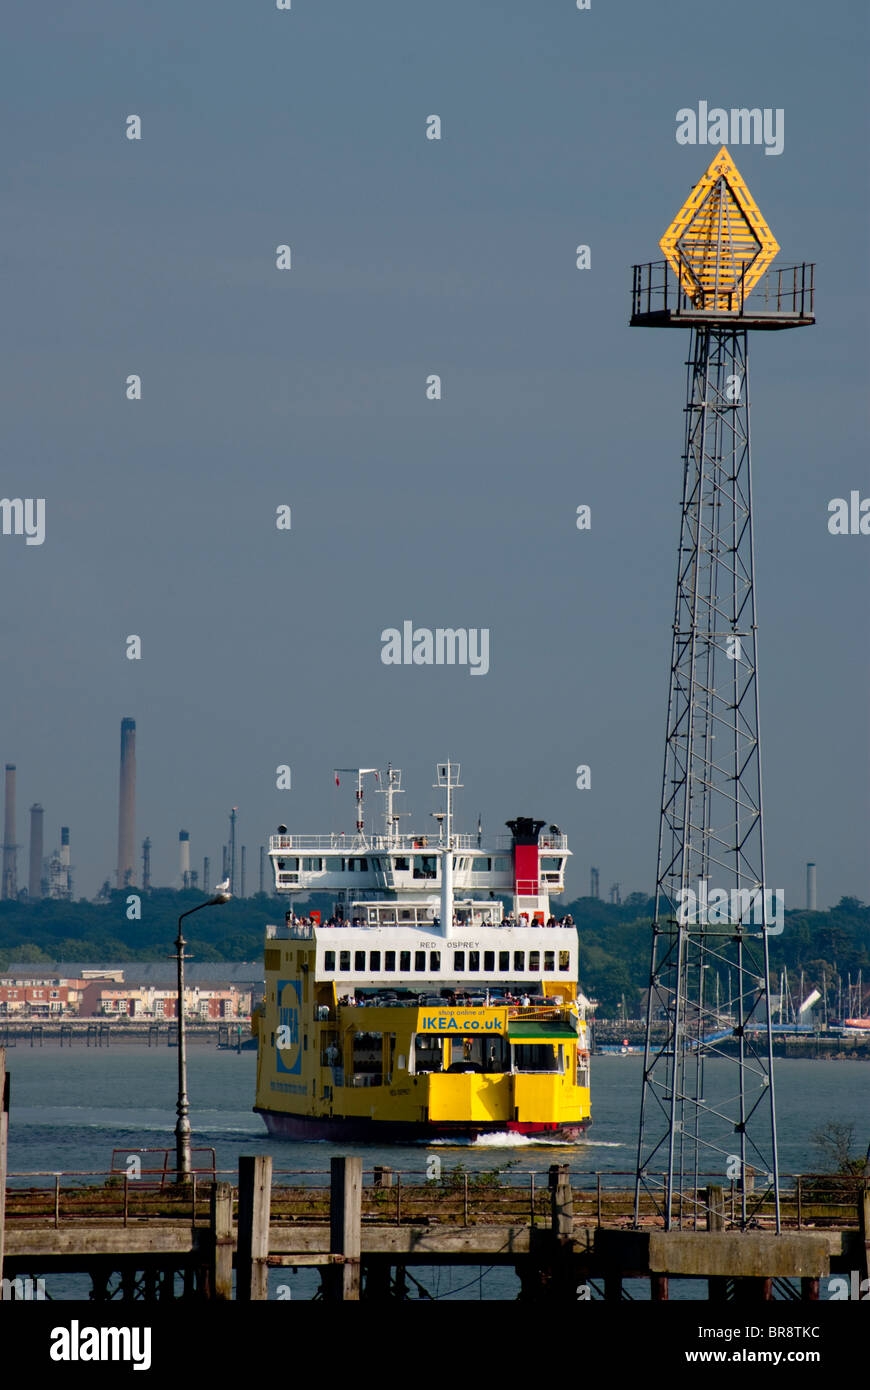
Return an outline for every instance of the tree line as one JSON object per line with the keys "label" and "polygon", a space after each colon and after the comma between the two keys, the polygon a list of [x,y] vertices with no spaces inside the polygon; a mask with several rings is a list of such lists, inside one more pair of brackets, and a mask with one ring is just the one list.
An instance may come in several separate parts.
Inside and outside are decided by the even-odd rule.
{"label": "tree line", "polygon": [[[165,958],[171,952],[180,913],[204,900],[199,890],[157,889],[140,894],[141,918],[128,920],[128,892],[112,891],[104,901],[0,901],[0,971],[13,963],[148,961]],[[563,910],[573,916],[579,934],[581,986],[588,997],[598,1000],[600,1016],[639,1016],[643,992],[648,982],[651,925],[655,902],[644,893],[633,893],[620,905],[586,897],[569,902]],[[829,1013],[835,1012],[839,981],[843,994],[850,975],[854,986],[861,971],[866,981],[865,1000],[870,996],[870,908],[854,897],[844,897],[830,911],[786,911],[783,934],[769,938],[773,988],[784,969],[793,994],[798,992],[801,971],[806,989],[828,990]],[[191,952],[198,961],[259,961],[262,956],[265,924],[282,922],[288,899],[263,893],[200,912],[184,925]],[[333,901],[325,895],[313,895],[296,911],[330,913]]]}

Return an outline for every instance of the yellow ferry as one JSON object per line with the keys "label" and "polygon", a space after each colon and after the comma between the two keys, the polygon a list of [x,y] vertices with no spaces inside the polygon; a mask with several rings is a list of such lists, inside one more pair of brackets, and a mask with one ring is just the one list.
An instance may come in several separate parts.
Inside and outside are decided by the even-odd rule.
{"label": "yellow ferry", "polygon": [[[274,1137],[394,1141],[440,1138],[473,1138],[498,1131],[573,1141],[590,1122],[589,1061],[584,998],[578,987],[578,938],[570,917],[557,922],[550,912],[550,895],[564,891],[564,870],[570,851],[558,827],[525,817],[506,822],[511,835],[486,844],[479,825],[477,836],[453,833],[452,802],[460,768],[451,762],[439,765],[436,786],[446,791],[446,812],[437,812],[438,834],[398,834],[393,798],[402,791],[400,770],[355,769],[356,835],[290,835],[282,825],[269,842],[277,892],[332,891],[336,896],[334,915],[324,924],[317,913],[299,919],[291,909],[283,925],[267,927],[265,947],[265,1000],[252,1021],[258,1044],[256,1109]],[[385,834],[365,834],[363,779],[373,775],[385,797]]]}

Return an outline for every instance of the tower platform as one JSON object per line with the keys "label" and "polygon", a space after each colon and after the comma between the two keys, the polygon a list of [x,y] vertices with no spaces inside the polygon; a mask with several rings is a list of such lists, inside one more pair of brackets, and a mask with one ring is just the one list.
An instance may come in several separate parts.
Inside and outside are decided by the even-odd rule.
{"label": "tower platform", "polygon": [[814,263],[801,263],[771,271],[746,295],[740,287],[729,297],[729,308],[716,308],[704,303],[704,295],[692,297],[690,283],[675,274],[666,260],[634,265],[633,272],[630,326],[685,328],[710,327],[720,329],[777,331],[814,324]]}

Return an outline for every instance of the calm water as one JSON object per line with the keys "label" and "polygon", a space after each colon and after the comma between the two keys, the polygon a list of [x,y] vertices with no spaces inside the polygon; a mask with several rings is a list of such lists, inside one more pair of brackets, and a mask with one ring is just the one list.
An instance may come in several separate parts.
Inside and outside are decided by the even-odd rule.
{"label": "calm water", "polygon": [[[571,1146],[529,1141],[506,1135],[472,1145],[334,1146],[327,1142],[283,1142],[269,1139],[260,1118],[252,1113],[257,1054],[225,1052],[197,1045],[188,1053],[193,1143],[215,1148],[219,1168],[235,1169],[240,1154],[272,1154],[275,1169],[325,1170],[332,1152],[361,1153],[366,1170],[378,1162],[423,1176],[429,1154],[438,1152],[445,1170],[460,1162],[470,1171],[485,1171],[511,1163],[513,1176],[522,1181],[532,1170],[543,1174],[553,1161],[568,1162],[573,1173],[630,1171],[634,1163],[642,1059],[638,1056],[594,1057],[592,1074],[594,1123],[586,1142]],[[108,1170],[114,1148],[167,1147],[174,1145],[176,1050],[122,1045],[110,1049],[19,1046],[6,1053],[11,1079],[9,1172]],[[817,1170],[820,1158],[811,1140],[812,1132],[833,1122],[855,1124],[856,1148],[864,1152],[870,1127],[870,1066],[862,1062],[785,1060],[776,1063],[780,1166],[783,1173]],[[511,1272],[496,1270],[482,1276],[467,1269],[414,1271],[429,1292],[440,1298],[513,1298],[520,1286]],[[310,1297],[319,1282],[316,1274],[304,1270],[295,1275],[273,1272],[273,1293],[282,1280],[296,1299]],[[87,1283],[69,1278],[47,1288],[52,1297],[86,1297]]]}

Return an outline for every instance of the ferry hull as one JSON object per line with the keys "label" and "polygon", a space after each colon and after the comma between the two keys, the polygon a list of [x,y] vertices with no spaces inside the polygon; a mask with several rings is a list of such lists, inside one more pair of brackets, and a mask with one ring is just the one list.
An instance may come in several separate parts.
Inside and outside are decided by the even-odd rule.
{"label": "ferry hull", "polygon": [[576,1123],[524,1122],[509,1121],[493,1122],[408,1122],[349,1117],[324,1118],[299,1116],[258,1107],[254,1109],[262,1118],[271,1137],[284,1140],[330,1140],[336,1142],[424,1143],[438,1140],[472,1141],[487,1135],[507,1132],[563,1143],[579,1142],[591,1122],[587,1119]]}

